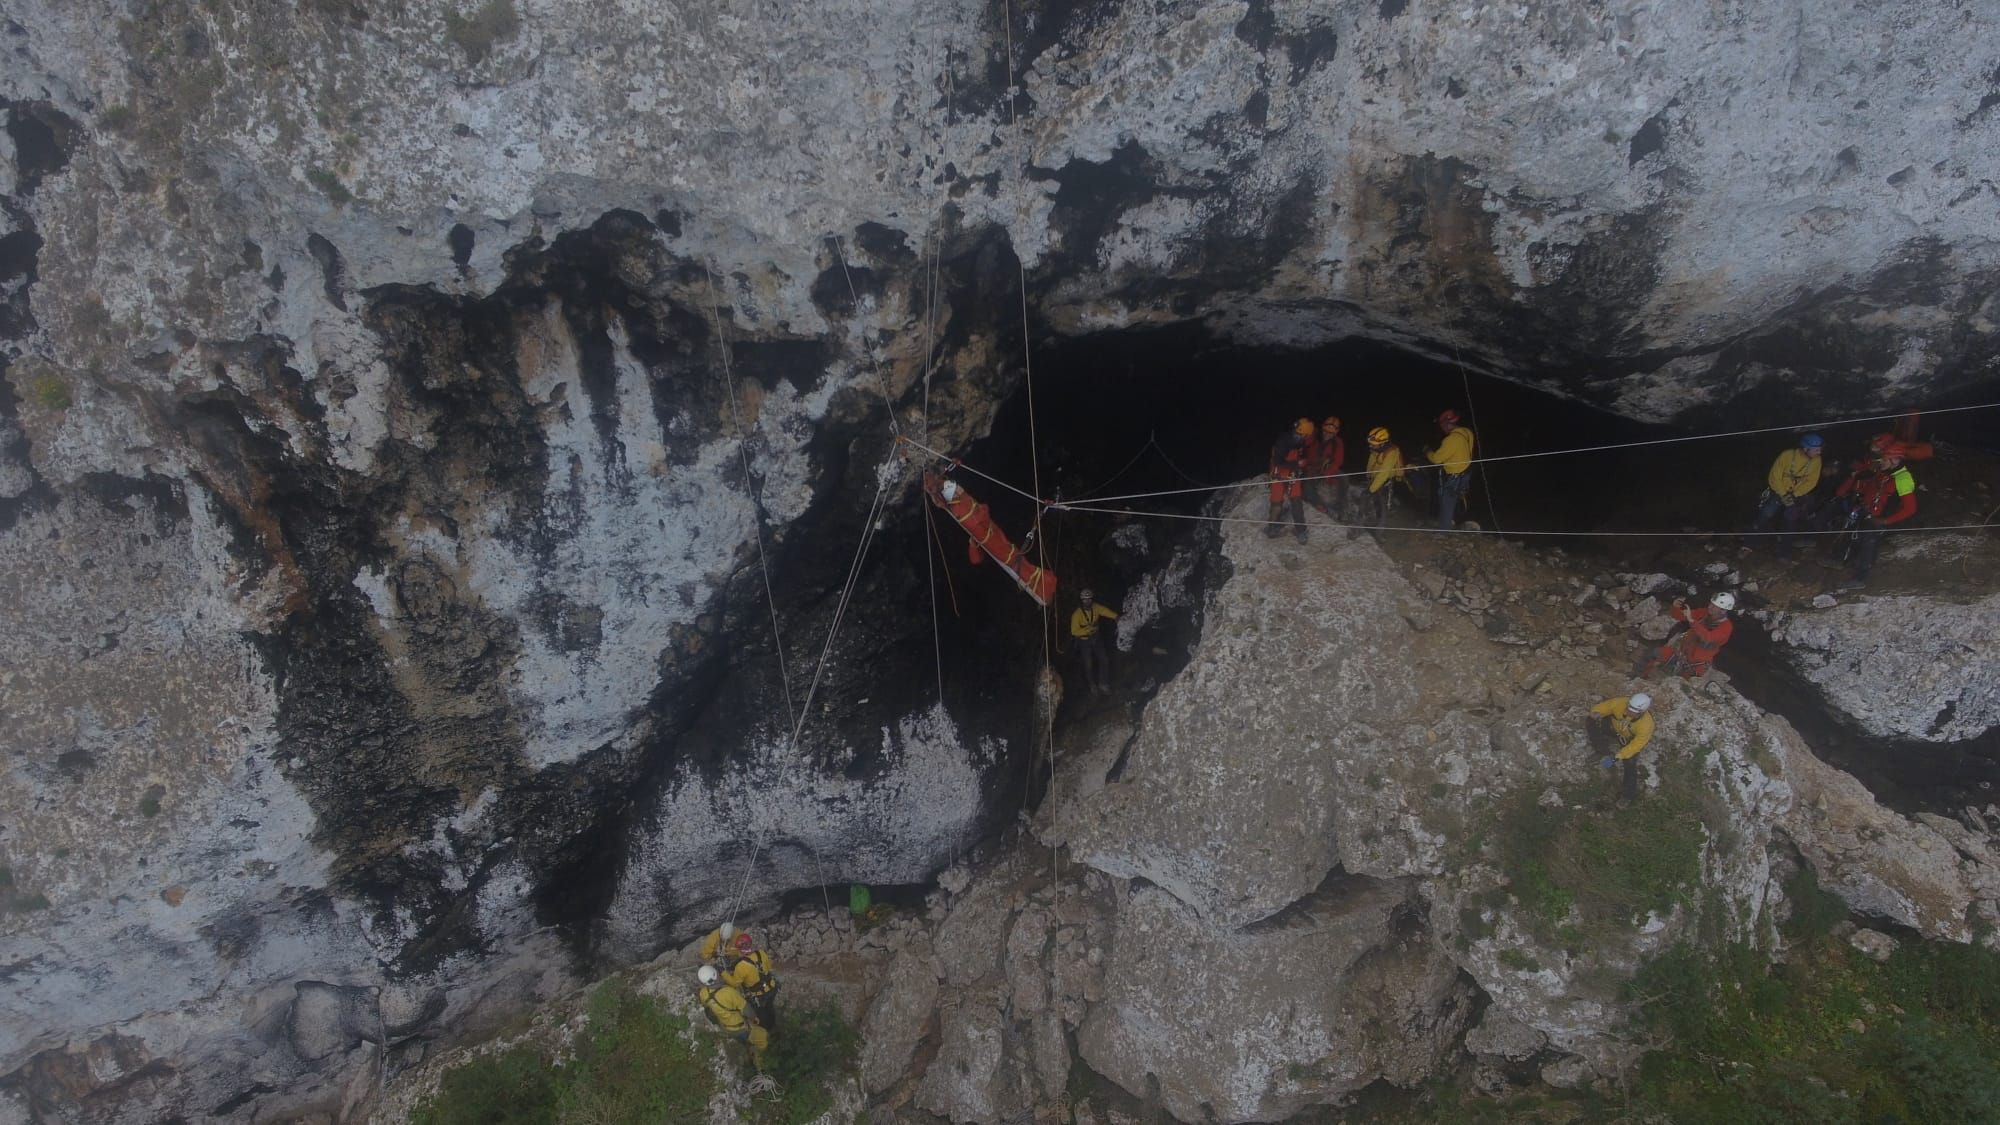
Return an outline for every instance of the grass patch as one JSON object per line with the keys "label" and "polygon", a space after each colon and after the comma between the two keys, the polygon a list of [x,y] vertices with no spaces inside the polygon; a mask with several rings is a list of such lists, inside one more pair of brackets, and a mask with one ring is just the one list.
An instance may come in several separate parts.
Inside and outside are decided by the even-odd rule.
{"label": "grass patch", "polygon": [[422,1106],[411,1116],[412,1125],[538,1125],[556,1120],[557,1093],[556,1072],[545,1057],[531,1047],[520,1046],[475,1059],[444,1074],[437,1097]]}
{"label": "grass patch", "polygon": [[27,401],[39,409],[46,411],[60,411],[68,409],[74,402],[67,383],[58,375],[45,371],[27,380],[24,390]]}
{"label": "grass patch", "polygon": [[819,1007],[800,1013],[788,1013],[773,1040],[767,1059],[767,1070],[780,1086],[776,1098],[759,1102],[746,1117],[756,1125],[804,1125],[822,1116],[833,1104],[832,1083],[853,1071],[861,1040],[832,1007]]}
{"label": "grass patch", "polygon": [[1543,808],[1536,792],[1522,792],[1503,813],[1496,834],[1502,866],[1511,879],[1511,889],[1538,935],[1570,946],[1629,931],[1636,918],[1686,902],[1699,884],[1701,851],[1707,839],[1697,778],[1667,771],[1660,789],[1627,804],[1611,805],[1594,786],[1565,791],[1560,806]]}
{"label": "grass patch", "polygon": [[525,1045],[470,1061],[444,1074],[438,1094],[412,1114],[412,1125],[578,1125],[702,1120],[717,1084],[708,1064],[714,1045],[698,1037],[690,1042],[687,1021],[618,983],[600,986],[588,1000],[588,1024],[577,1042],[575,1057],[564,1066],[554,1066],[542,1051]]}
{"label": "grass patch", "polygon": [[[413,1114],[412,1125],[603,1125],[703,1121],[718,1086],[710,1065],[721,1040],[618,982],[602,985],[588,998],[588,1021],[575,1046],[574,1058],[557,1067],[537,1048],[522,1046],[473,1060],[446,1073],[436,1096]],[[833,1104],[833,1082],[852,1072],[860,1044],[858,1035],[829,1007],[789,1014],[766,1055],[767,1072],[778,1082],[778,1093],[738,1109],[750,1125],[802,1125],[824,1115]]]}
{"label": "grass patch", "polygon": [[1511,948],[1501,951],[1498,955],[1498,959],[1501,964],[1518,971],[1529,972],[1539,972],[1543,967],[1539,961],[1522,950]]}
{"label": "grass patch", "polygon": [[486,0],[468,16],[448,11],[445,17],[447,37],[466,55],[468,61],[476,65],[490,55],[496,44],[512,39],[519,32],[520,20],[512,0]]}
{"label": "grass patch", "polygon": [[1964,1122],[2000,1120],[2000,954],[1980,947],[1940,943],[1909,943],[1882,965],[1824,935],[1795,945],[1790,963],[1772,967],[1758,951],[1737,944],[1711,954],[1687,946],[1671,951],[1646,967],[1633,982],[1634,995],[1643,999],[1642,1027],[1666,1045],[1643,1061],[1634,1094],[1648,1112],[1678,1122]]}
{"label": "grass patch", "polygon": [[306,171],[305,179],[337,206],[345,206],[353,201],[355,197],[336,174],[323,168],[314,167]]}

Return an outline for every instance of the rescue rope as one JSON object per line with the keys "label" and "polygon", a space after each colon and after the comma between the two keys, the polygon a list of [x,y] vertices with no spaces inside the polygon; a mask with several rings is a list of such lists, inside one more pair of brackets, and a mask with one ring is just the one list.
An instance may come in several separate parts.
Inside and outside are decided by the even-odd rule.
{"label": "rescue rope", "polygon": [[[1453,341],[1452,345],[1455,359],[1459,368],[1470,421],[1476,440],[1483,440],[1485,433],[1479,424],[1467,370],[1457,343]],[[1479,467],[1481,485],[1489,515],[1489,519],[1495,530],[1500,529],[1489,476],[1485,464],[1481,463]]]}
{"label": "rescue rope", "polygon": [[[1807,423],[1800,423],[1749,429],[1650,439],[1572,448],[1472,458],[1470,464],[1484,464],[1610,451],[1782,432],[1799,432],[1901,418],[1904,412]],[[1097,502],[1104,503],[1188,494],[1219,489],[1259,488],[1267,486],[1268,481],[1250,480],[1202,488],[1189,488],[1103,497]],[[1922,412],[1928,416],[2000,408],[2000,401],[1969,406],[1941,408]],[[1365,470],[1311,477],[1294,478],[1301,481],[1364,477],[1371,474]],[[1429,471],[1420,467],[1413,471]]]}
{"label": "rescue rope", "polygon": [[896,416],[895,407],[873,345],[868,342],[866,329],[860,322],[861,302],[846,261],[839,236],[829,234],[828,239],[834,250],[850,293],[851,302],[855,312],[857,335],[863,347],[883,400],[892,430],[897,436],[901,436],[900,424]]}
{"label": "rescue rope", "polygon": [[[1746,538],[1836,536],[1854,533],[1856,529],[1745,531],[1733,530],[1705,531],[1514,530],[1505,532],[1480,528],[1459,528],[1445,529],[1429,526],[1368,525],[1327,520],[1324,525],[1330,528],[1417,533],[1422,534],[1519,537],[1524,536],[1578,538]],[[1218,516],[1084,505],[1067,505],[1059,510],[1156,518],[1267,525],[1267,518]],[[1915,526],[1895,525],[1865,530],[1869,532],[1900,533],[1962,531],[2000,529],[2000,522]]]}
{"label": "rescue rope", "polygon": [[723,380],[728,393],[732,427],[736,432],[740,467],[753,501],[753,529],[755,533],[761,573],[768,605],[776,655],[789,719],[793,716],[793,698],[762,529],[763,513],[761,497],[750,467],[747,451],[747,437],[742,427],[734,382],[728,341],[725,336],[719,312],[719,300],[712,271],[704,258],[703,266],[710,302],[710,311],[722,367]]}

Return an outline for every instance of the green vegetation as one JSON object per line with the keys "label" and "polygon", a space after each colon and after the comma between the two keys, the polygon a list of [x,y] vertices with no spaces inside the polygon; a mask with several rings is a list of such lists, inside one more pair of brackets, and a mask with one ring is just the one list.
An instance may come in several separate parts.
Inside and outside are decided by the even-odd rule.
{"label": "green vegetation", "polygon": [[833,1093],[829,1081],[852,1071],[860,1046],[860,1039],[833,1008],[819,1006],[801,1013],[790,1013],[773,1038],[767,1061],[769,1074],[780,1084],[776,1099],[760,1102],[746,1116],[757,1125],[803,1125],[823,1115],[832,1105]]}
{"label": "green vegetation", "polygon": [[61,376],[52,372],[43,371],[26,380],[25,397],[33,406],[45,411],[61,411],[69,408],[73,401],[68,385]]}
{"label": "green vegetation", "polygon": [[487,58],[496,44],[513,38],[519,32],[520,20],[512,0],[486,0],[469,15],[446,12],[446,36],[465,53],[469,62],[477,64]]}
{"label": "green vegetation", "polygon": [[136,111],[128,104],[119,104],[106,107],[98,116],[98,124],[102,129],[115,133],[123,133],[133,125],[136,119]]}
{"label": "green vegetation", "polygon": [[50,901],[42,894],[23,894],[15,889],[14,876],[10,866],[0,865],[0,913],[22,913],[49,909]]}
{"label": "green vegetation", "polygon": [[1497,958],[1501,964],[1516,970],[1526,972],[1539,972],[1543,967],[1539,961],[1522,950],[1511,948],[1500,951]]}
{"label": "green vegetation", "polygon": [[2000,954],[1977,946],[1912,941],[1880,965],[1828,936],[1802,939],[1786,964],[1772,968],[1758,951],[1736,945],[1714,954],[1683,946],[1644,968],[1632,987],[1646,1002],[1641,1025],[1665,1045],[1643,1061],[1635,1096],[1675,1122],[1964,1122],[2000,1120]]}
{"label": "green vegetation", "polygon": [[496,1054],[479,1057],[444,1074],[437,1096],[412,1114],[412,1125],[531,1125],[555,1121],[557,1089],[554,1071],[540,1053],[529,1047],[516,1047]]}
{"label": "green vegetation", "polygon": [[1709,835],[1701,811],[1697,777],[1684,765],[1665,768],[1661,788],[1625,805],[1608,801],[1608,784],[1601,793],[1586,786],[1564,792],[1560,806],[1542,808],[1535,793],[1521,793],[1504,814],[1496,834],[1502,865],[1511,877],[1511,889],[1538,935],[1578,949],[1583,942],[1630,929],[1635,919],[1689,901],[1699,882],[1702,849]]}
{"label": "green vegetation", "polygon": [[158,785],[153,785],[148,788],[141,797],[138,808],[143,817],[150,818],[157,816],[162,810],[161,798],[165,795],[165,787]]}
{"label": "green vegetation", "polygon": [[[599,987],[588,1000],[588,1024],[576,1042],[574,1058],[557,1066],[539,1049],[523,1045],[471,1061],[446,1073],[436,1096],[413,1115],[413,1125],[588,1125],[701,1120],[718,1087],[711,1065],[721,1041],[618,982]],[[801,1125],[824,1114],[833,1103],[830,1082],[852,1070],[859,1038],[832,1009],[790,1013],[767,1055],[767,1071],[778,1084],[777,1093],[739,1109],[745,1120],[757,1125]]]}
{"label": "green vegetation", "polygon": [[318,167],[306,170],[305,177],[310,184],[316,188],[337,206],[344,206],[352,202],[355,198],[335,173]]}

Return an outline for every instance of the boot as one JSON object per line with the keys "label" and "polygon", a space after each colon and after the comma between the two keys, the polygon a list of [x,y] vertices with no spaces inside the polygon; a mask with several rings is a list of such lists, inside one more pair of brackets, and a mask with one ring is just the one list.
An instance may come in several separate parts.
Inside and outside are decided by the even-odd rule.
{"label": "boot", "polygon": [[1282,534],[1282,526],[1283,504],[1274,502],[1269,505],[1268,521],[1264,533],[1267,538],[1275,539]]}
{"label": "boot", "polygon": [[1294,533],[1298,542],[1302,544],[1308,542],[1308,531],[1304,515],[1304,506],[1302,501],[1295,499],[1290,502],[1292,520],[1294,524]]}

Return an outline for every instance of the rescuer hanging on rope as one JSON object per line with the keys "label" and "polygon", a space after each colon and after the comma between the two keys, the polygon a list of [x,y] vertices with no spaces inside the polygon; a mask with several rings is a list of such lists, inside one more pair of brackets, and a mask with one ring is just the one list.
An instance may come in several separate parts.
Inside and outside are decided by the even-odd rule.
{"label": "rescuer hanging on rope", "polygon": [[1094,591],[1086,587],[1079,594],[1080,606],[1070,615],[1069,628],[1072,646],[1078,654],[1089,689],[1093,695],[1110,695],[1109,648],[1112,642],[1100,621],[1115,621],[1119,616],[1117,612],[1094,602]]}
{"label": "rescuer hanging on rope", "polygon": [[748,1049],[753,1067],[761,1071],[763,1067],[763,1053],[770,1043],[769,1033],[759,1023],[746,998],[738,988],[722,981],[720,973],[712,965],[701,965],[697,971],[697,1000],[708,1017],[724,1035],[744,1043]]}
{"label": "rescuer hanging on rope", "polygon": [[749,932],[739,931],[731,924],[726,923],[705,937],[699,949],[701,960],[717,964],[723,982],[739,990],[751,1004],[762,1025],[769,1030],[775,1030],[775,994],[778,983],[770,955],[758,948]]}
{"label": "rescuer hanging on rope", "polygon": [[1018,548],[996,525],[986,504],[979,502],[955,481],[946,479],[932,471],[926,471],[923,480],[924,491],[934,505],[947,513],[969,536],[968,559],[976,566],[989,556],[1038,604],[1047,606],[1056,593],[1057,577]]}
{"label": "rescuer hanging on rope", "polygon": [[1315,428],[1308,418],[1299,418],[1290,431],[1280,437],[1272,447],[1269,466],[1270,482],[1270,506],[1265,534],[1267,538],[1276,538],[1283,533],[1282,518],[1288,508],[1294,525],[1294,534],[1300,543],[1308,542],[1308,534],[1304,517],[1302,478],[1306,475],[1307,457]]}

